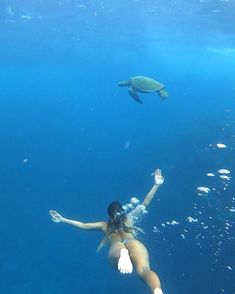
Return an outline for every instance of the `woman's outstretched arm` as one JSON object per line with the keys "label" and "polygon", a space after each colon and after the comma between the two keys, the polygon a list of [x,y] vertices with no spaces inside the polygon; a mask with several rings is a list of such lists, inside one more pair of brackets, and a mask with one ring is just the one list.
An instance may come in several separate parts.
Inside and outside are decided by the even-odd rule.
{"label": "woman's outstretched arm", "polygon": [[162,177],[161,170],[159,169],[157,169],[154,174],[155,179],[155,183],[154,185],[146,196],[144,200],[141,204],[141,205],[145,206],[145,208],[149,205],[155,195],[156,192],[161,184],[163,184],[164,180],[163,175]]}
{"label": "woman's outstretched arm", "polygon": [[128,219],[130,222],[130,224],[133,224],[134,218],[137,217],[137,218],[141,215],[142,215],[146,208],[147,208],[154,197],[157,190],[158,190],[159,186],[163,184],[164,180],[164,179],[161,174],[161,170],[159,169],[157,169],[154,174],[155,179],[155,183],[154,185],[144,199],[142,203],[138,205],[128,214],[129,218]]}
{"label": "woman's outstretched arm", "polygon": [[80,229],[89,230],[95,230],[106,231],[107,223],[105,222],[101,222],[85,223],[78,221],[72,220],[62,217],[58,212],[54,210],[50,210],[49,213],[51,216],[53,221],[57,223],[61,223],[60,222],[72,225]]}

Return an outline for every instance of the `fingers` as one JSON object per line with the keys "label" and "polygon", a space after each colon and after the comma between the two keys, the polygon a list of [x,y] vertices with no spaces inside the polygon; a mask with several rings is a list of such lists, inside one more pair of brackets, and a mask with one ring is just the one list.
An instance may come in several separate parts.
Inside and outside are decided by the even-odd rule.
{"label": "fingers", "polygon": [[50,210],[49,213],[51,215],[52,219],[53,222],[57,223],[61,222],[62,217],[59,213],[54,210]]}
{"label": "fingers", "polygon": [[52,217],[57,216],[55,215],[59,215],[57,211],[53,210],[50,210],[49,212]]}
{"label": "fingers", "polygon": [[155,173],[155,178],[163,179],[163,177],[160,169],[157,169]]}
{"label": "fingers", "polygon": [[161,173],[161,170],[159,169],[158,168],[155,172],[155,182],[158,186],[159,185],[163,184],[164,180],[164,178]]}
{"label": "fingers", "polygon": [[162,170],[158,169],[155,171],[155,175],[160,176],[161,176],[161,171]]}

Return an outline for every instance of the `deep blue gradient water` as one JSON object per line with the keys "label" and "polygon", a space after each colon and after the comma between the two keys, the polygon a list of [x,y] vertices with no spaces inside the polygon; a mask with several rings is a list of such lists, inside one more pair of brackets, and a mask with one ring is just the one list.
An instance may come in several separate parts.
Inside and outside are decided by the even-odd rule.
{"label": "deep blue gradient water", "polygon": [[[51,221],[48,213],[49,209],[56,209],[66,217],[83,221],[107,220],[106,209],[109,202],[116,199],[126,204],[133,195],[142,200],[153,183],[152,172],[160,166],[166,181],[159,191],[141,225],[147,234],[140,237],[149,249],[152,267],[160,275],[164,294],[235,294],[235,243],[234,239],[235,199],[234,170],[235,159],[235,0],[199,0],[184,1],[142,0],[95,1],[67,0],[21,0],[1,0],[0,5],[0,168],[0,294],[131,293],[149,293],[148,288],[134,275],[122,276],[110,267],[107,260],[107,248],[97,255],[96,249],[102,237],[98,232],[86,232],[61,224],[56,224]],[[169,93],[169,99],[163,103],[156,94],[142,94],[144,105],[139,105],[128,95],[127,89],[117,87],[118,82],[134,75],[144,75],[152,77],[165,84]],[[229,180],[219,178],[218,169],[230,170]],[[199,186],[211,188],[209,193],[198,193]],[[217,148],[216,143],[224,143],[228,148]],[[216,177],[207,177],[208,172],[214,173]],[[188,217],[192,217],[195,222],[190,222]]]}

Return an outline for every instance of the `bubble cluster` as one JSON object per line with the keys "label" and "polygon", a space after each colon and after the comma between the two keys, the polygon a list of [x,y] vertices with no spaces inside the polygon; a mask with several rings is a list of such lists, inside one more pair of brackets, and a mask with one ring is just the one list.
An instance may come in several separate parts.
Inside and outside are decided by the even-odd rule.
{"label": "bubble cluster", "polygon": [[141,205],[139,199],[135,197],[131,197],[133,198],[130,198],[130,201],[122,206],[125,211],[128,215],[130,217],[132,217],[135,224],[141,220],[144,214],[148,213],[144,205]]}
{"label": "bubble cluster", "polygon": [[[153,231],[163,242],[167,242],[171,249],[170,255],[174,253],[175,246],[171,240],[171,235],[173,235],[175,241],[179,240],[190,244],[199,248],[199,254],[206,252],[208,260],[210,260],[210,271],[235,272],[235,267],[234,260],[224,259],[225,254],[229,258],[228,248],[234,248],[235,242],[235,193],[232,185],[233,175],[232,164],[235,141],[235,135],[232,133],[235,125],[235,120],[226,124],[221,130],[219,143],[212,143],[206,148],[210,154],[212,159],[210,170],[206,170],[210,164],[206,165],[205,170],[195,178],[199,179],[198,186],[192,187],[192,191],[194,191],[195,195],[192,205],[192,209],[189,215],[180,216],[179,219],[165,221],[159,225],[153,227]],[[231,127],[231,123],[234,126],[224,135],[227,127]],[[220,292],[227,293],[226,286]]]}

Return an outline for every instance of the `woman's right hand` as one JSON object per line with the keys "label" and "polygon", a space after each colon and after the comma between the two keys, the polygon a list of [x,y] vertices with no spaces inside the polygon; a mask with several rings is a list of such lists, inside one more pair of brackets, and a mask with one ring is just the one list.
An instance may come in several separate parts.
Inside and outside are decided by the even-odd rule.
{"label": "woman's right hand", "polygon": [[56,211],[54,210],[50,210],[49,213],[51,215],[52,219],[52,221],[56,223],[60,223],[61,222],[63,217]]}

